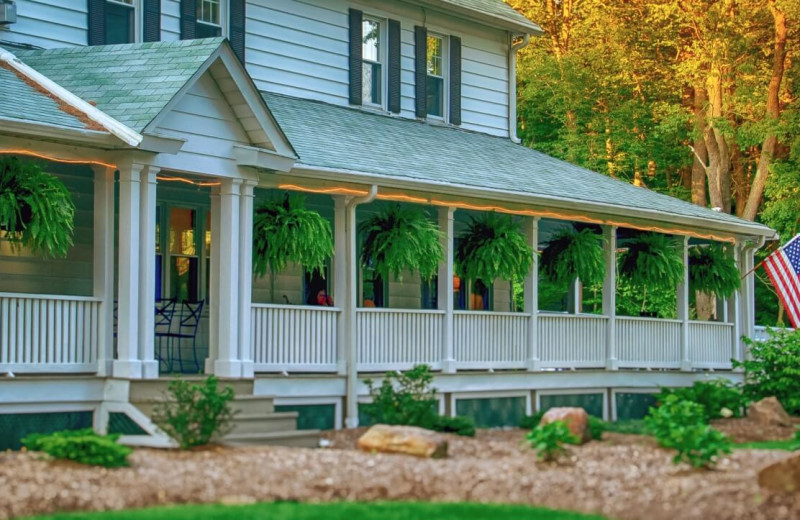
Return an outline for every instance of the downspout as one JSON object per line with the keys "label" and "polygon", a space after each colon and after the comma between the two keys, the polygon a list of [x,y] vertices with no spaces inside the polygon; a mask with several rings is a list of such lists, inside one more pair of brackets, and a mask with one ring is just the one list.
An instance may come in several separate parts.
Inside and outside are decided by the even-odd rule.
{"label": "downspout", "polygon": [[[509,94],[508,117],[508,127],[510,140],[518,145],[521,141],[517,136],[517,110],[516,103],[517,99],[516,88],[516,57],[517,51],[528,45],[530,41],[530,34],[525,34],[522,41],[516,44],[510,46],[508,58],[508,76]],[[513,34],[511,37],[513,43]]]}
{"label": "downspout", "polygon": [[348,296],[345,305],[345,344],[347,349],[346,390],[346,400],[347,406],[345,424],[347,428],[358,428],[358,383],[357,360],[358,348],[357,317],[356,313],[358,297],[358,267],[356,206],[374,201],[378,190],[377,185],[372,185],[367,195],[350,199],[346,205],[346,224],[348,232],[348,245],[347,264],[348,268],[347,285]]}

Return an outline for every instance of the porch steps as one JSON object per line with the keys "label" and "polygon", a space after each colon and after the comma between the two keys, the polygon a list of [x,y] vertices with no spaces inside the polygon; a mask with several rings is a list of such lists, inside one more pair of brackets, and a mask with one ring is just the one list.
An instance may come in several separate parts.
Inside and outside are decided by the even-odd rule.
{"label": "porch steps", "polygon": [[[231,380],[220,380],[220,387],[231,386],[236,393],[232,403],[232,408],[235,412],[232,422],[230,432],[220,440],[224,444],[233,446],[256,445],[277,445],[314,448],[318,446],[319,438],[319,430],[297,430],[297,412],[275,412],[274,398],[267,396],[253,396],[253,381]],[[163,402],[170,380],[161,380],[149,381],[134,381],[130,382],[129,401],[147,416],[151,417],[157,405]],[[201,378],[183,378],[190,381],[201,381]]]}

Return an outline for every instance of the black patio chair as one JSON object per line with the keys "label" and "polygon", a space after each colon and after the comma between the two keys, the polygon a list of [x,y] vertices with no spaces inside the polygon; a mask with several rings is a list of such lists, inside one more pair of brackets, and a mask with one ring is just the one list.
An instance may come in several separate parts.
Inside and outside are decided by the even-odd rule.
{"label": "black patio chair", "polygon": [[177,330],[168,332],[165,336],[169,338],[170,344],[173,338],[177,341],[177,355],[180,371],[184,371],[182,355],[182,344],[183,340],[191,340],[193,357],[195,366],[195,372],[199,372],[200,366],[197,355],[196,342],[196,338],[204,305],[204,300],[200,300],[196,302],[189,302],[185,299],[181,304],[178,323],[176,324]]}
{"label": "black patio chair", "polygon": [[[156,342],[156,357],[161,365],[162,362],[168,372],[172,372],[172,362],[169,335],[172,329],[172,325],[176,304],[176,299],[169,299],[157,300],[155,303],[155,312],[154,331]],[[166,356],[163,355],[163,340],[167,338]]]}

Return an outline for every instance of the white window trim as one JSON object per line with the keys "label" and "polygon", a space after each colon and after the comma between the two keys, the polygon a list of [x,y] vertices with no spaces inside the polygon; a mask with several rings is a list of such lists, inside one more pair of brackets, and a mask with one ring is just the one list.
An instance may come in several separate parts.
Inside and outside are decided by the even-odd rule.
{"label": "white window trim", "polygon": [[[381,103],[377,104],[364,101],[362,92],[362,106],[368,108],[381,110],[385,111],[387,108],[388,84],[388,19],[378,16],[363,13],[362,20],[377,22],[379,25],[379,63],[381,66]],[[364,59],[362,55],[362,75],[363,73],[363,63],[377,63],[370,60]]]}
{"label": "white window trim", "polygon": [[106,4],[114,4],[133,9],[134,26],[133,31],[134,35],[134,39],[132,43],[143,43],[143,11],[141,8],[141,0],[135,0],[131,3],[126,2],[123,0],[106,0]]}
{"label": "white window trim", "polygon": [[[450,91],[449,81],[451,73],[450,69],[449,44],[449,36],[437,31],[428,31],[427,36],[439,38],[442,40],[442,79],[443,83],[442,94],[442,116],[427,114],[426,108],[426,117],[431,120],[444,123],[449,122],[449,101]],[[427,72],[427,55],[426,58],[426,80],[429,75]],[[427,91],[427,82],[426,84],[426,93]]]}
{"label": "white window trim", "polygon": [[229,35],[228,10],[229,6],[227,0],[220,0],[219,7],[219,17],[220,15],[219,25],[203,21],[198,18],[195,22],[197,24],[201,24],[206,25],[212,27],[218,27],[221,29],[220,33],[221,37],[228,37]]}

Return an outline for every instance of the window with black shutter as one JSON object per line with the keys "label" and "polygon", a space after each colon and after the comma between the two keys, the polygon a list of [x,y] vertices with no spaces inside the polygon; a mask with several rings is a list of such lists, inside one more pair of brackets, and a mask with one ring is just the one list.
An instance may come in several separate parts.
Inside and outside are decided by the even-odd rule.
{"label": "window with black shutter", "polygon": [[392,112],[400,112],[400,22],[367,15],[355,9],[349,9],[350,36],[349,49],[350,85],[349,98],[351,104],[385,108]]}
{"label": "window with black shutter", "polygon": [[136,42],[136,18],[139,5],[137,0],[88,0],[88,45],[95,45],[118,44],[132,43]]}
{"label": "window with black shutter", "polygon": [[181,39],[195,39],[227,36],[236,55],[243,61],[245,56],[246,16],[246,0],[180,0],[180,17]]}
{"label": "window with black shutter", "polygon": [[441,119],[455,125],[461,125],[461,39],[455,36],[446,36],[430,32],[425,27],[417,26],[415,32],[415,111],[417,117]]}

